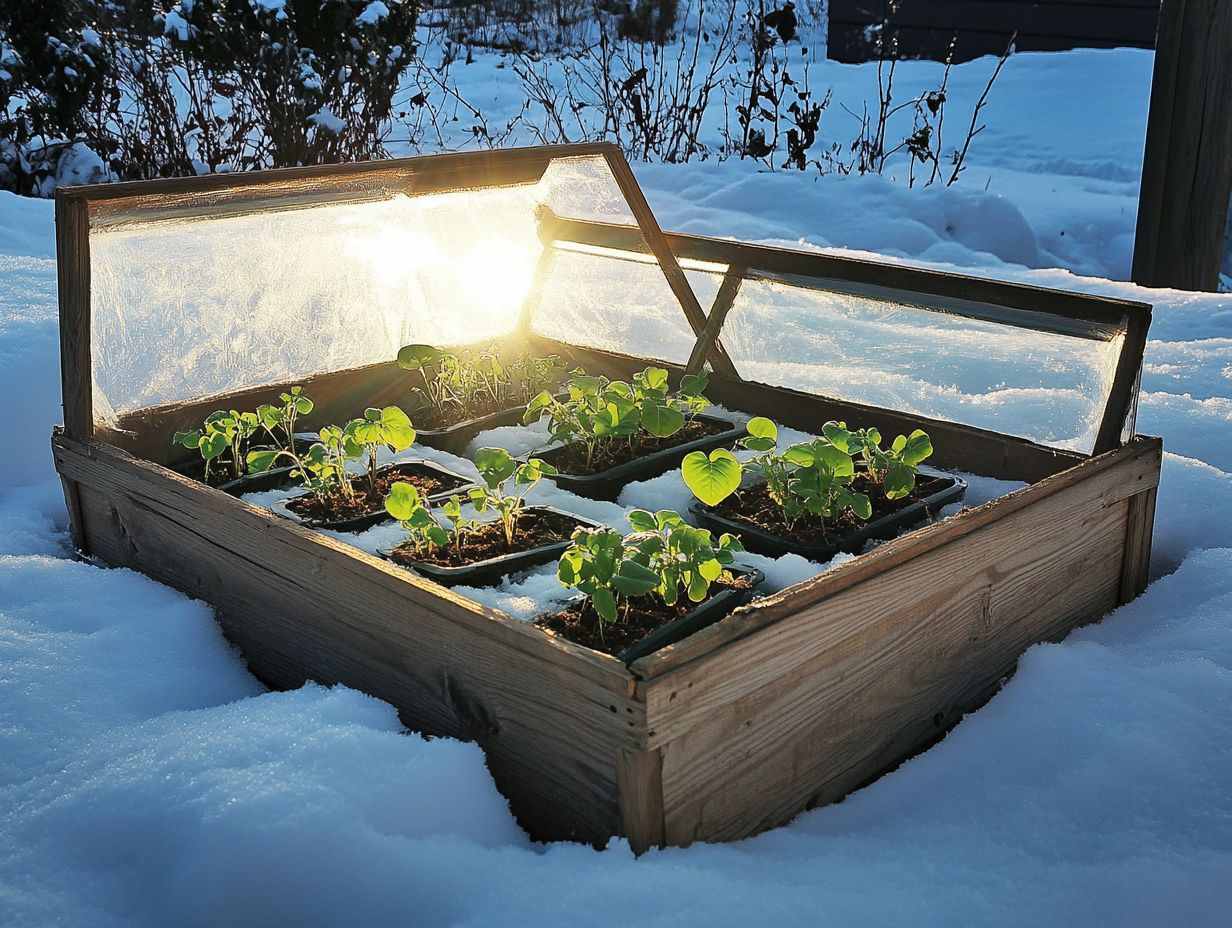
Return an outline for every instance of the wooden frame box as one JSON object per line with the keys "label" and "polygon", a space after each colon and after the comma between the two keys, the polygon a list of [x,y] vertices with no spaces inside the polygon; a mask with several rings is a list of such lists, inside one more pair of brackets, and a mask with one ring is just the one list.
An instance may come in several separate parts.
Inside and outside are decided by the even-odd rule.
{"label": "wooden frame box", "polygon": [[[499,788],[533,837],[599,842],[624,834],[635,849],[739,838],[786,822],[805,808],[836,800],[931,742],[992,692],[1030,644],[1059,637],[1136,596],[1145,586],[1162,446],[1158,439],[1123,434],[1131,417],[1150,310],[1140,304],[660,231],[617,149],[586,145],[60,190],[57,203],[65,425],[52,438],[78,549],[111,565],[131,567],[215,605],[221,625],[257,675],[277,687],[341,682],[390,701],[413,730],[479,742]],[[697,339],[690,357],[672,370],[710,366],[712,398],[730,407],[814,431],[826,419],[844,418],[893,433],[919,426],[933,435],[937,466],[1028,483],[1024,488],[908,534],[801,583],[752,603],[697,634],[630,665],[558,638],[338,541],[169,470],[169,435],[222,404],[264,402],[289,384],[270,384],[128,412],[111,421],[96,420],[91,357],[90,231],[118,220],[258,209],[270,193],[305,203],[416,187],[435,191],[534,181],[560,156],[602,156],[637,219],[625,226],[541,214],[540,236],[650,256],[663,273]],[[1017,325],[1117,338],[1121,350],[1092,454],[1067,451],[967,426],[744,380],[719,336],[742,282],[776,274],[814,286]],[[316,375],[305,382],[325,422],[404,395],[403,371],[388,362]],[[646,359],[547,339],[532,330],[533,294],[511,339],[563,353],[592,370],[627,375]],[[703,312],[677,258],[717,262],[727,269],[712,308]]]}

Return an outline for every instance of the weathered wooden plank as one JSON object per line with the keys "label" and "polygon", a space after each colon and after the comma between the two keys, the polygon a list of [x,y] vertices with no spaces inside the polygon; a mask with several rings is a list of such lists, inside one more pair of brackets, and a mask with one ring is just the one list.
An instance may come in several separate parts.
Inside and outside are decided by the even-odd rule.
{"label": "weathered wooden plank", "polygon": [[58,469],[81,484],[90,548],[109,564],[133,568],[217,606],[226,633],[239,645],[257,674],[279,685],[295,685],[307,678],[352,686],[394,703],[408,725],[424,733],[476,740],[487,752],[493,776],[521,819],[543,837],[601,841],[621,828],[615,777],[619,748],[639,749],[645,713],[633,696],[632,680],[619,661],[564,642],[338,542],[97,443],[84,448],[63,438],[55,446]]}
{"label": "weathered wooden plank", "polygon": [[960,540],[896,566],[702,660],[645,685],[651,746],[662,747],[666,843],[729,839],[783,823],[807,806],[836,800],[932,738],[981,701],[1014,666],[1022,651],[1035,642],[1054,639],[1114,608],[1118,602],[1128,501],[1103,506],[1105,475],[1074,486]]}
{"label": "weathered wooden plank", "polygon": [[[659,225],[622,154],[614,153],[608,156],[609,167],[637,222],[641,239],[656,259],[695,335],[701,336],[706,326],[706,317]],[[716,371],[735,376],[737,371],[720,343],[716,342],[710,356],[711,363]]]}
{"label": "weathered wooden plank", "polygon": [[62,399],[65,431],[71,437],[85,441],[92,437],[94,423],[91,366],[91,310],[90,293],[91,279],[88,220],[85,204],[58,194],[56,200],[57,270],[61,356]]}
{"label": "weathered wooden plank", "polygon": [[1125,539],[1124,558],[1120,592],[1120,603],[1129,602],[1145,589],[1148,583],[1157,489],[1151,488],[1130,497]]}
{"label": "weathered wooden plank", "polygon": [[735,611],[723,620],[678,643],[634,662],[630,669],[642,679],[653,679],[725,647],[729,642],[743,638],[811,606],[883,574],[922,555],[978,532],[1080,485],[1084,494],[1098,493],[1100,507],[1107,507],[1157,486],[1163,446],[1159,439],[1140,436],[1123,448],[1080,464],[1052,477],[883,544],[853,560]]}
{"label": "weathered wooden plank", "polygon": [[1223,0],[1169,0],[1161,12],[1148,119],[1131,279],[1145,286],[1215,291],[1218,287],[1232,179],[1232,66],[1232,5]]}
{"label": "weathered wooden plank", "polygon": [[684,369],[687,373],[696,373],[701,370],[707,362],[712,360],[716,352],[716,345],[722,326],[738,295],[743,279],[743,269],[732,267],[726,272],[707,317],[706,325],[696,342]]}
{"label": "weathered wooden plank", "polygon": [[381,198],[404,192],[426,193],[483,186],[502,186],[536,182],[552,159],[619,154],[619,149],[610,143],[595,143],[453,153],[370,162],[333,164],[96,185],[71,186],[63,189],[66,198],[89,201],[92,228],[104,228],[119,224],[201,216],[231,215],[282,200],[280,208],[318,205],[329,201]]}
{"label": "weathered wooden plank", "polygon": [[663,845],[665,840],[662,780],[662,757],[659,751],[633,751],[621,749],[617,767],[617,787],[621,812],[622,834],[627,838],[634,853],[640,854],[651,847]]}

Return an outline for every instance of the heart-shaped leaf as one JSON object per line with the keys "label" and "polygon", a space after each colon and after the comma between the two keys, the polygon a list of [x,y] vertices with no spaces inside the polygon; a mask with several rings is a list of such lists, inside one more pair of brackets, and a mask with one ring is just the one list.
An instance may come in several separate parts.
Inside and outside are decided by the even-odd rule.
{"label": "heart-shaped leaf", "polygon": [[708,457],[704,452],[696,451],[686,455],[682,462],[682,473],[685,483],[697,498],[707,505],[714,506],[729,496],[740,486],[742,471],[741,464],[730,451],[721,448],[713,450]]}

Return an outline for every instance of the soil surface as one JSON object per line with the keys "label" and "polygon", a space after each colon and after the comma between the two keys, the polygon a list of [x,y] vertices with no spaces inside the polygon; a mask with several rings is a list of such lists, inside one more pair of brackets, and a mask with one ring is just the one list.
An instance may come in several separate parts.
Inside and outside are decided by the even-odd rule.
{"label": "soil surface", "polygon": [[920,475],[913,491],[906,497],[893,500],[886,499],[878,484],[873,483],[866,475],[858,474],[851,485],[852,490],[868,495],[872,506],[872,517],[868,520],[860,520],[849,510],[845,510],[839,517],[826,520],[816,516],[807,515],[797,519],[789,530],[780,506],[770,496],[767,485],[763,482],[736,492],[713,508],[714,512],[732,520],[749,524],[789,541],[807,544],[827,543],[836,540],[845,533],[903,509],[907,506],[938,491],[945,484],[942,479]]}
{"label": "soil surface", "polygon": [[638,596],[627,600],[628,609],[616,623],[604,623],[591,605],[589,599],[571,605],[563,611],[539,616],[534,620],[537,626],[551,631],[566,639],[604,653],[615,655],[641,640],[660,627],[684,616],[727,589],[749,589],[751,582],[748,576],[734,575],[730,581],[719,580],[712,584],[710,596],[702,603],[695,603],[682,595],[672,607],[666,605],[655,595]]}
{"label": "soil surface", "polygon": [[575,443],[534,455],[555,466],[561,473],[573,476],[590,476],[639,458],[729,430],[733,427],[730,423],[698,418],[686,424],[680,431],[666,438],[657,437],[645,432],[639,433],[632,445],[625,439],[614,439],[603,442],[599,445],[588,467],[585,458],[585,445]]}
{"label": "soil surface", "polygon": [[287,508],[302,517],[318,523],[339,522],[384,511],[384,501],[394,483],[409,482],[424,496],[430,496],[460,488],[468,483],[465,479],[447,475],[415,463],[405,463],[378,469],[376,487],[372,487],[366,474],[351,481],[355,496],[348,497],[339,489],[332,490],[324,502],[315,493],[289,499]]}
{"label": "soil surface", "polygon": [[405,566],[413,566],[415,562],[451,567],[466,566],[498,557],[570,540],[574,530],[584,524],[575,518],[564,514],[532,507],[525,509],[519,517],[513,547],[506,544],[503,528],[499,522],[485,522],[475,531],[465,535],[460,551],[451,544],[427,553],[419,552],[406,541],[394,548],[390,554],[391,559]]}

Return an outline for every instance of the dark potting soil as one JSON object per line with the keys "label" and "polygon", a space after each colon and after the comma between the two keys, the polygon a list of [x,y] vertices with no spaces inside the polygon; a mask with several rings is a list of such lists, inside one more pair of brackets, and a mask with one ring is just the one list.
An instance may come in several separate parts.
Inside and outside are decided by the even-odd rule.
{"label": "dark potting soil", "polygon": [[702,603],[696,603],[682,595],[673,606],[668,606],[655,595],[636,596],[627,601],[628,609],[616,623],[604,623],[588,599],[574,604],[559,612],[542,615],[535,619],[535,624],[574,642],[604,653],[615,655],[646,637],[660,627],[678,619],[698,608],[711,598],[728,589],[746,589],[752,584],[748,576],[734,576],[729,582],[721,579],[712,584],[710,596]]}
{"label": "dark potting soil", "polygon": [[414,566],[412,562],[428,563],[448,567],[460,567],[569,540],[575,529],[584,524],[565,514],[529,508],[519,516],[513,547],[507,545],[502,525],[498,522],[486,522],[473,532],[465,534],[460,551],[453,544],[427,552],[419,552],[405,541],[390,552],[390,559],[405,566]]}
{"label": "dark potting soil", "polygon": [[287,508],[304,518],[319,522],[337,522],[359,517],[384,510],[384,500],[395,482],[408,482],[415,486],[422,496],[431,496],[459,488],[467,484],[462,478],[452,478],[429,468],[420,468],[413,464],[394,465],[397,469],[378,473],[375,488],[371,485],[367,475],[358,476],[351,482],[355,494],[349,498],[337,487],[323,501],[315,494],[308,494],[288,500]]}
{"label": "dark potting soil", "polygon": [[573,476],[590,476],[650,454],[723,432],[731,428],[731,424],[705,419],[694,419],[673,435],[661,438],[642,431],[631,445],[627,439],[612,439],[599,444],[588,467],[586,462],[584,445],[576,443],[553,449],[536,456],[553,465],[561,472]]}
{"label": "dark potting soil", "polygon": [[806,515],[798,519],[789,527],[783,516],[782,508],[770,496],[767,484],[761,483],[739,490],[713,508],[716,513],[730,519],[750,524],[786,540],[807,544],[826,543],[849,531],[896,512],[915,502],[936,492],[945,481],[918,474],[915,488],[908,496],[892,500],[886,499],[879,485],[871,481],[866,475],[858,474],[851,485],[851,490],[868,495],[872,506],[872,514],[870,520],[860,520],[849,510],[844,510],[838,517],[824,520],[818,516]]}

